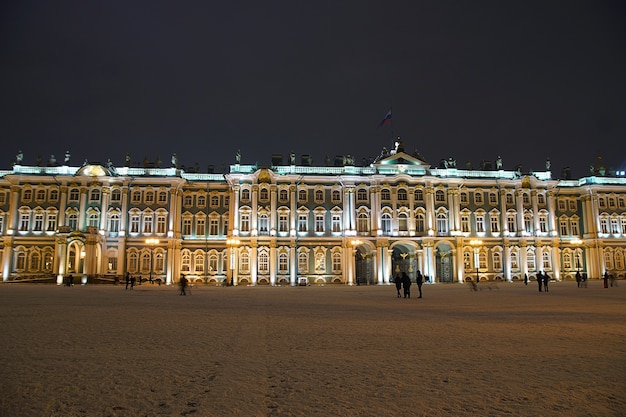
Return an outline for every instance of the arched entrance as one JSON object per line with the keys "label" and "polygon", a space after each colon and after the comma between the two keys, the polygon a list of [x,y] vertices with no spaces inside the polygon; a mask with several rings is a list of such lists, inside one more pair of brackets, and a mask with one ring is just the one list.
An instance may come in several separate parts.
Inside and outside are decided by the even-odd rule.
{"label": "arched entrance", "polygon": [[447,283],[452,283],[454,279],[453,266],[453,251],[451,245],[445,242],[439,244],[436,248],[436,275],[440,282]]}
{"label": "arched entrance", "polygon": [[418,267],[417,255],[413,246],[401,243],[394,246],[391,258],[392,264],[392,275],[394,279],[398,273],[406,272],[411,280],[414,281]]}

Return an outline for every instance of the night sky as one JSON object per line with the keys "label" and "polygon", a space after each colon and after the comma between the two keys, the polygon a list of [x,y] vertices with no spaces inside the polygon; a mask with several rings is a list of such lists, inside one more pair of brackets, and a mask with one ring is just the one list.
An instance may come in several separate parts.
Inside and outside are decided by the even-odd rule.
{"label": "night sky", "polygon": [[[430,165],[452,156],[461,168],[502,157],[504,169],[544,170],[546,157],[551,159],[553,177],[560,177],[562,167],[570,166],[573,176],[586,176],[600,153],[609,168],[626,170],[626,5],[621,0],[559,1],[362,1],[154,0],[136,1],[32,1],[3,1],[0,6],[0,132],[3,145],[0,168],[7,169],[18,150],[24,150],[24,164],[34,164],[38,154],[46,161],[52,153],[60,161],[68,149],[74,166],[85,161],[123,165],[127,152],[133,163],[160,158],[167,167],[174,152],[185,166],[198,165],[203,173],[212,164],[217,172],[233,162],[239,148],[242,164],[270,165],[272,155],[311,155],[315,165],[324,165],[325,156],[352,155],[357,163],[391,147],[393,136],[400,136],[409,154],[416,150]],[[376,128],[391,107],[393,124]]]}

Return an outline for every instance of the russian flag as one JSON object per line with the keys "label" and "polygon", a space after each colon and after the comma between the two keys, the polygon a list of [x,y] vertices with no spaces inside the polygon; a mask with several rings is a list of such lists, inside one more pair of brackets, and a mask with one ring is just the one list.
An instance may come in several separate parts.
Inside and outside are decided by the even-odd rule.
{"label": "russian flag", "polygon": [[384,118],[380,123],[378,126],[379,127],[380,127],[386,124],[390,124],[392,121],[392,113],[390,109],[389,111]]}

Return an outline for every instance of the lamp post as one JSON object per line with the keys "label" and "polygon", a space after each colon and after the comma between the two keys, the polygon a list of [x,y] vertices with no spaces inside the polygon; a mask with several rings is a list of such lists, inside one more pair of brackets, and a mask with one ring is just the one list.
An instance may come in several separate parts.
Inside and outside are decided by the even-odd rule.
{"label": "lamp post", "polygon": [[159,240],[155,238],[149,238],[145,240],[145,243],[150,246],[150,263],[149,282],[151,283],[153,282],[152,278],[153,270],[153,248],[154,246],[159,244]]}
{"label": "lamp post", "polygon": [[352,273],[350,277],[349,285],[353,285],[353,279],[357,280],[357,284],[358,286],[358,278],[356,272],[356,259],[357,247],[361,245],[363,243],[361,240],[357,239],[353,239],[350,243],[352,248],[351,253],[351,259]]}
{"label": "lamp post", "polygon": [[230,279],[232,285],[238,285],[234,278],[235,263],[236,259],[235,254],[235,248],[240,245],[239,239],[235,238],[228,238],[226,242],[229,252],[229,272],[227,275],[227,285],[229,284],[228,281]]}
{"label": "lamp post", "polygon": [[470,246],[471,244],[474,249],[474,256],[475,254],[474,260],[476,268],[476,285],[479,281],[479,255],[480,247],[482,246],[483,242],[482,240],[478,239],[474,239],[470,241]]}

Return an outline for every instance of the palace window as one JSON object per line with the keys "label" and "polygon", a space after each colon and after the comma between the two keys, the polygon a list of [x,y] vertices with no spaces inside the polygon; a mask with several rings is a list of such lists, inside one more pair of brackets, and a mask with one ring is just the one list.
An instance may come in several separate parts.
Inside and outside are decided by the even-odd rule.
{"label": "palace window", "polygon": [[250,214],[246,212],[247,213],[242,213],[240,219],[240,228],[242,232],[249,232],[250,230]]}
{"label": "palace window", "polygon": [[111,201],[116,203],[121,201],[121,190],[119,189],[113,189],[111,192]]}
{"label": "palace window", "polygon": [[283,252],[282,251],[279,255],[278,262],[278,271],[280,274],[284,274],[288,273],[288,257],[287,253]]}
{"label": "palace window", "polygon": [[447,215],[443,213],[439,213],[436,218],[437,228],[437,233],[440,235],[444,235],[448,233],[448,222]]}
{"label": "palace window", "polygon": [[288,226],[288,214],[284,213],[279,213],[278,218],[278,231],[283,233],[289,231]]}
{"label": "palace window", "polygon": [[215,217],[212,216],[209,221],[209,235],[212,236],[216,236],[218,235],[219,227],[219,219]]}
{"label": "palace window", "polygon": [[39,232],[43,230],[43,223],[44,217],[43,213],[39,212],[38,212],[34,214],[33,225],[33,231]]}
{"label": "palace window", "polygon": [[341,215],[339,214],[332,214],[331,220],[331,224],[332,232],[336,233],[341,232]]}
{"label": "palace window", "polygon": [[269,272],[269,258],[268,253],[264,250],[259,253],[258,262],[258,269],[260,274],[268,274]]}
{"label": "palace window", "polygon": [[422,213],[418,213],[415,220],[416,222],[416,232],[421,233],[425,232],[425,215]]}
{"label": "palace window", "polygon": [[30,213],[21,213],[20,216],[20,226],[19,230],[22,231],[28,231],[30,226]]}
{"label": "palace window", "polygon": [[166,216],[164,215],[157,215],[157,226],[156,233],[159,234],[165,234],[166,230]]}
{"label": "palace window", "polygon": [[200,237],[204,237],[206,233],[206,221],[205,217],[200,217],[196,218],[196,236]]}
{"label": "palace window", "polygon": [[242,189],[241,194],[241,200],[245,202],[248,202],[250,199],[250,190],[248,189]]}
{"label": "palace window", "polygon": [[423,190],[421,189],[415,189],[414,193],[414,197],[415,201],[419,201],[419,202],[423,201]]}
{"label": "palace window", "polygon": [[261,201],[266,202],[269,200],[269,193],[267,188],[261,188],[260,190],[259,197]]}
{"label": "palace window", "polygon": [[139,233],[140,218],[139,215],[132,215],[130,219],[130,233]]}
{"label": "palace window", "polygon": [[363,202],[367,201],[367,190],[363,188],[359,188],[357,191],[357,200],[361,202]]}
{"label": "palace window", "polygon": [[490,217],[490,224],[491,232],[493,233],[497,233],[500,231],[499,228],[499,216],[496,214],[491,214]]}
{"label": "palace window", "polygon": [[57,189],[51,189],[49,195],[49,201],[53,202],[57,202],[59,198],[59,190]]}
{"label": "palace window", "polygon": [[397,192],[397,197],[398,201],[407,201],[408,197],[407,196],[407,191],[404,189],[399,189]]}
{"label": "palace window", "polygon": [[188,217],[182,219],[182,228],[181,232],[183,235],[190,236],[192,233],[192,219]]}
{"label": "palace window", "polygon": [[298,217],[298,231],[301,232],[306,232],[307,230],[307,221],[308,219],[306,214],[299,214]]}
{"label": "palace window", "polygon": [[259,215],[259,233],[262,235],[268,235],[269,233],[269,219],[267,214],[263,213]]}
{"label": "palace window", "polygon": [[359,213],[357,217],[357,232],[364,233],[369,232],[369,218],[367,214],[365,213]]}
{"label": "palace window", "polygon": [[113,213],[109,215],[108,225],[108,229],[110,233],[117,233],[119,232],[120,220],[120,215],[117,213]]}
{"label": "palace window", "polygon": [[283,189],[282,188],[279,192],[279,200],[282,202],[287,202],[288,200],[288,194],[287,190]]}
{"label": "palace window", "polygon": [[48,213],[47,218],[47,225],[46,230],[50,232],[55,231],[57,228],[57,214],[55,213]]}
{"label": "palace window", "polygon": [[154,191],[146,191],[145,196],[145,202],[150,205],[154,203]]}
{"label": "palace window", "polygon": [[391,215],[388,213],[384,213],[381,217],[381,222],[382,232],[385,236],[391,234],[392,229],[391,226]]}
{"label": "palace window", "polygon": [[69,193],[68,200],[72,202],[77,202],[79,199],[79,189],[77,188],[72,188]]}
{"label": "palace window", "polygon": [[408,231],[408,218],[406,213],[400,213],[398,216],[398,227],[399,231],[404,232]]}
{"label": "palace window", "polygon": [[308,254],[304,252],[300,252],[298,255],[298,272],[301,273],[308,273]]}

